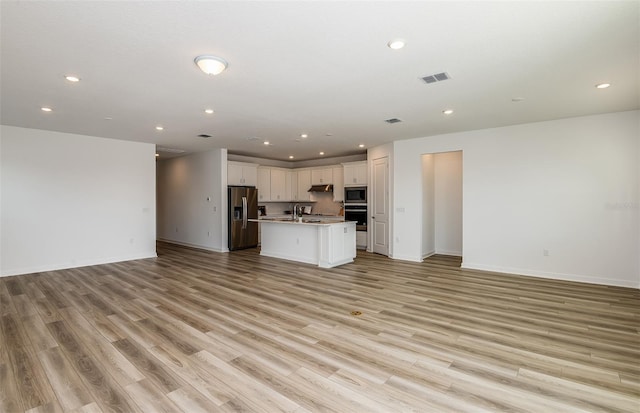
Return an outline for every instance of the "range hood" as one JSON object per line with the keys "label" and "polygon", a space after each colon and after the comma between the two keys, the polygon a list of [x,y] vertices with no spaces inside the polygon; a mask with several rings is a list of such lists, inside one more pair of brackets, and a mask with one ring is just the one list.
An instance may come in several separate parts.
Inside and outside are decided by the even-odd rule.
{"label": "range hood", "polygon": [[327,184],[329,185],[312,185],[308,192],[333,192],[333,185],[331,184]]}

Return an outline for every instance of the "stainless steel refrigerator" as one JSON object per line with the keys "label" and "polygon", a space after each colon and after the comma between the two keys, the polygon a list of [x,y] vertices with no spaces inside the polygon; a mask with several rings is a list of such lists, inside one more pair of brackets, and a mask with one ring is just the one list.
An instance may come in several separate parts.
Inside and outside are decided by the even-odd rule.
{"label": "stainless steel refrigerator", "polygon": [[256,247],[258,243],[258,222],[248,222],[249,219],[258,219],[257,190],[255,187],[240,186],[228,186],[228,209],[229,213],[228,222],[228,246],[229,250],[235,250]]}

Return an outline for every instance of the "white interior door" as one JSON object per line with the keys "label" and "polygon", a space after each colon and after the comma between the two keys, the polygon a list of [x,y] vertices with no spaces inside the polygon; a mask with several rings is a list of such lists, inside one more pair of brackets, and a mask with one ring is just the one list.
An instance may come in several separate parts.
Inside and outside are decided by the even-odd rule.
{"label": "white interior door", "polygon": [[387,256],[389,255],[389,183],[388,156],[373,160],[373,172],[371,190],[372,188],[372,220],[371,224],[372,232],[372,251]]}

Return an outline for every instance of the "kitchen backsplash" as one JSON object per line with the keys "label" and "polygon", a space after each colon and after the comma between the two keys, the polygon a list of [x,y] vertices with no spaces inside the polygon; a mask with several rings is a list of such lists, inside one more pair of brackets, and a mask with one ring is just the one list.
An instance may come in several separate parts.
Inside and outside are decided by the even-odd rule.
{"label": "kitchen backsplash", "polygon": [[280,215],[284,215],[286,211],[290,211],[296,203],[305,207],[305,212],[309,213],[310,210],[313,214],[336,215],[340,215],[343,206],[342,202],[333,202],[333,194],[329,193],[318,193],[313,195],[314,202],[269,202],[259,205],[264,205],[265,207],[267,216]]}
{"label": "kitchen backsplash", "polygon": [[333,215],[339,215],[343,205],[341,202],[333,202],[333,193],[317,193],[312,196],[317,201],[313,204],[312,213],[316,214]]}

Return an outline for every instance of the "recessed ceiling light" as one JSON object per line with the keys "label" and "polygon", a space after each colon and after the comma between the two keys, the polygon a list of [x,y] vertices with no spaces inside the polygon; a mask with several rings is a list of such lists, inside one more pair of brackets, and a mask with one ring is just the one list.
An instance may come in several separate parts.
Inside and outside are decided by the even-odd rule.
{"label": "recessed ceiling light", "polygon": [[359,148],[363,148],[366,146],[363,144],[359,144],[359,146],[358,144]]}
{"label": "recessed ceiling light", "polygon": [[397,50],[403,48],[406,44],[406,42],[402,39],[396,39],[389,41],[387,44],[388,47],[394,50]]}
{"label": "recessed ceiling light", "polygon": [[612,85],[608,83],[600,83],[602,84],[597,84],[595,87],[599,89],[605,89],[610,87]]}
{"label": "recessed ceiling light", "polygon": [[448,115],[454,114],[452,113],[455,112],[451,109],[445,109],[447,110],[443,110],[443,114]]}
{"label": "recessed ceiling light", "polygon": [[155,153],[155,157],[159,157],[160,155],[157,153]]}
{"label": "recessed ceiling light", "polygon": [[264,141],[263,143],[264,145],[268,145],[271,143],[268,141]]}
{"label": "recessed ceiling light", "polygon": [[203,111],[207,114],[213,114],[214,112],[214,110],[212,109],[206,109]]}
{"label": "recessed ceiling light", "polygon": [[52,112],[52,109],[49,107],[41,107],[41,110],[45,112]]}
{"label": "recessed ceiling light", "polygon": [[302,138],[306,138],[309,136],[306,134],[301,134],[300,137]]}
{"label": "recessed ceiling light", "polygon": [[289,159],[294,159],[294,157],[295,156],[291,155],[290,154]]}
{"label": "recessed ceiling light", "polygon": [[319,152],[319,155],[325,155],[325,153],[323,152]]}
{"label": "recessed ceiling light", "polygon": [[160,131],[164,130],[163,126],[159,125],[154,128],[159,131]]}
{"label": "recessed ceiling light", "polygon": [[65,79],[70,82],[79,82],[80,80],[80,78],[76,76],[72,75],[68,75],[64,77],[66,78]]}

